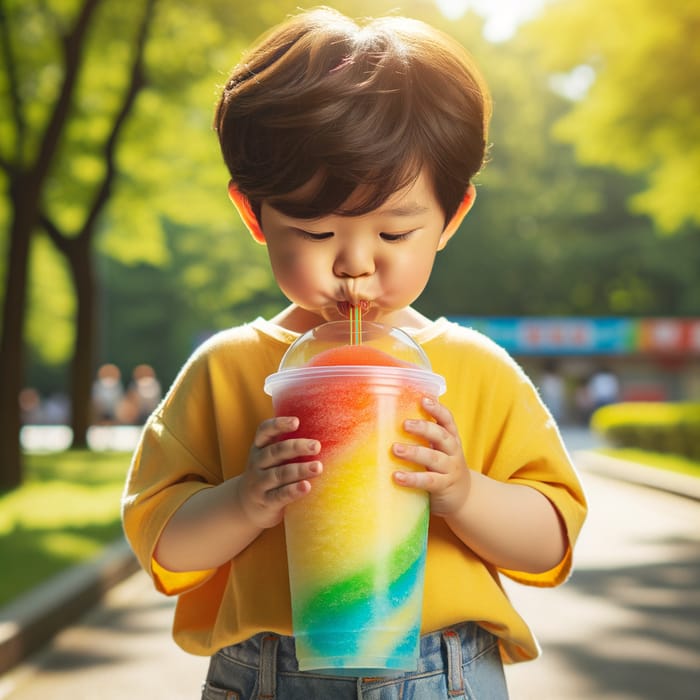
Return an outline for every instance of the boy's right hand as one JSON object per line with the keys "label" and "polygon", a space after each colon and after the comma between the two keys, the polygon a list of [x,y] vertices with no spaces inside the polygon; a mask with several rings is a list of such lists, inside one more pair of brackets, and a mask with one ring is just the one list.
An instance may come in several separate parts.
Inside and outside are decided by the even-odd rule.
{"label": "boy's right hand", "polygon": [[300,421],[295,417],[276,417],[262,422],[258,428],[250,451],[246,468],[237,481],[236,493],[241,510],[255,526],[265,529],[274,526],[282,520],[286,506],[307,494],[311,488],[310,480],[319,475],[323,469],[321,461],[309,459],[320,452],[321,446],[317,440],[302,438],[280,438],[297,430]]}

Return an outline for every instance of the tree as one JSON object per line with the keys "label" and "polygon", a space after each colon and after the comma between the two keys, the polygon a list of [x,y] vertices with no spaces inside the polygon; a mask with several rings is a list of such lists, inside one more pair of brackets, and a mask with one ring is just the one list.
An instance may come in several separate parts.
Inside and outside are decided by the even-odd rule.
{"label": "tree", "polygon": [[[76,444],[84,444],[88,420],[90,386],[95,366],[95,290],[93,260],[95,237],[107,218],[102,215],[111,200],[117,174],[117,146],[127,130],[127,119],[145,85],[144,62],[146,38],[153,16],[155,0],[128,4],[106,0],[84,0],[78,4],[66,0],[33,4],[1,0],[0,53],[3,64],[0,95],[8,113],[0,115],[0,170],[6,190],[6,211],[0,205],[0,220],[6,215],[8,226],[0,356],[0,487],[11,487],[20,483],[22,470],[19,436],[20,420],[18,398],[25,375],[25,321],[27,313],[28,265],[33,240],[41,226],[68,262],[75,288],[77,313],[72,369],[72,425]],[[207,45],[235,47],[238,41],[226,36],[223,18],[231,25],[232,16],[247,23],[247,29],[259,33],[263,27],[259,9],[250,4],[236,8],[229,2],[210,0],[203,9],[180,1],[168,4],[168,13],[159,18],[163,28],[161,42],[153,46],[159,78],[171,71],[172,84],[160,83],[168,97],[184,104],[171,110],[183,116],[191,106],[184,96],[198,81],[193,77],[207,60]],[[125,256],[137,261],[144,255],[165,257],[157,239],[163,218],[171,214],[176,222],[187,204],[173,199],[162,209],[150,202],[135,209],[144,214],[143,221],[135,222],[112,248],[119,255],[150,225],[152,236],[140,240]],[[130,179],[142,197],[153,182],[153,169],[139,163]],[[153,110],[147,131],[155,132],[168,122],[167,97]],[[185,190],[193,181],[186,175],[178,189]],[[161,172],[175,160],[161,161]]]}
{"label": "tree", "polygon": [[700,205],[696,182],[700,165],[700,3],[675,0],[659,3],[652,0],[568,0],[551,4],[540,18],[526,29],[538,46],[547,69],[577,76],[588,75],[592,81],[586,95],[573,100],[570,111],[558,123],[555,134],[575,145],[578,157],[585,163],[616,168],[626,173],[642,175],[643,189],[630,198],[632,211],[651,216],[661,231],[671,233],[679,230],[686,224],[700,226]]}
{"label": "tree", "polygon": [[63,231],[45,208],[41,215],[41,224],[58,250],[63,254],[68,262],[76,294],[77,304],[75,339],[71,366],[71,422],[74,446],[83,447],[87,446],[87,430],[91,422],[90,407],[91,384],[96,351],[95,324],[97,302],[93,242],[98,229],[99,218],[109,199],[117,172],[115,160],[116,149],[125,123],[146,80],[144,72],[144,53],[148,32],[152,22],[155,0],[147,0],[139,23],[134,43],[133,57],[125,88],[102,147],[101,159],[104,165],[103,174],[95,190],[91,203],[86,207],[83,220],[78,230],[70,233]]}
{"label": "tree", "polygon": [[[47,191],[69,137],[68,132],[76,119],[76,96],[91,32],[101,4],[100,0],[84,0],[63,40],[63,51],[60,61],[63,79],[45,124],[38,124],[30,115],[37,107],[27,95],[32,91],[26,87],[28,60],[22,64],[14,41],[38,15],[28,13],[17,6],[11,13],[3,6],[2,48],[6,67],[8,95],[14,123],[14,149],[3,154],[2,165],[8,175],[12,220],[10,231],[10,252],[4,303],[2,344],[0,348],[0,370],[3,388],[0,398],[0,483],[6,487],[17,485],[21,479],[21,454],[19,448],[19,410],[17,400],[24,376],[23,335],[26,310],[27,271],[31,240],[40,224],[68,262],[76,292],[77,314],[71,378],[73,444],[84,447],[89,423],[90,392],[95,351],[94,325],[95,307],[95,283],[92,245],[100,215],[109,199],[116,173],[115,152],[125,122],[144,83],[143,56],[155,0],[147,0],[137,26],[132,63],[120,101],[114,109],[100,149],[101,172],[92,183],[92,195],[80,214],[81,220],[75,230],[63,225],[51,210]],[[48,10],[43,20],[69,24],[66,17],[49,16]],[[12,20],[18,24],[18,30],[13,37],[10,29]],[[32,140],[41,144],[32,154]]]}
{"label": "tree", "polygon": [[[0,341],[0,474],[0,487],[9,488],[21,482],[22,464],[18,438],[20,423],[18,400],[24,374],[23,331],[26,311],[27,277],[30,243],[39,223],[43,189],[60,146],[62,133],[66,126],[82,60],[82,49],[92,17],[99,4],[99,0],[85,0],[72,26],[63,36],[62,49],[63,78],[45,123],[38,133],[31,133],[36,126],[28,111],[26,92],[17,58],[16,46],[10,33],[10,15],[5,1],[0,7],[0,37],[5,79],[4,88],[12,115],[12,133],[10,139],[5,132],[0,153],[0,166],[5,173],[11,206],[9,229],[9,251],[2,320],[2,337]],[[21,16],[20,8],[15,8],[16,16]]]}
{"label": "tree", "polygon": [[[95,322],[96,310],[94,246],[117,180],[117,151],[138,94],[146,87],[144,63],[147,35],[154,16],[155,0],[128,4],[106,0],[28,4],[3,0],[0,40],[4,70],[0,96],[9,110],[0,120],[0,169],[4,172],[7,194],[8,244],[0,356],[0,486],[11,487],[20,482],[22,470],[18,435],[20,426],[18,397],[25,375],[25,321],[27,313],[28,262],[33,242],[41,227],[67,261],[74,287],[77,308],[71,368],[71,396],[74,445],[84,445],[90,416],[90,388],[95,365]],[[171,3],[164,25],[163,55],[169,50],[177,59],[169,62],[180,70],[186,61],[193,66],[181,71],[171,90],[175,92],[184,83],[190,83],[198,61],[178,51],[168,36],[174,34],[181,43],[188,14],[200,16],[184,3]],[[139,241],[139,236],[158,216],[157,212],[130,226],[116,255],[137,240],[127,254],[133,260],[160,255],[157,231]],[[138,164],[142,175],[130,178],[143,186],[153,171]],[[200,47],[212,36],[205,31],[196,41]],[[207,6],[212,13],[222,8],[213,0]]]}

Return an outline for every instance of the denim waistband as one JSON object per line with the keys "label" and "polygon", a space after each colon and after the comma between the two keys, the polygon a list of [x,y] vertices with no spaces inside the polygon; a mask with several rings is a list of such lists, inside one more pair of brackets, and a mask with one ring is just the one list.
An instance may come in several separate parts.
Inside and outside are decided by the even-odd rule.
{"label": "denim waistband", "polygon": [[[420,656],[417,668],[417,673],[426,673],[436,671],[451,670],[449,666],[468,662],[494,646],[494,636],[476,623],[466,622],[420,636]],[[223,648],[217,654],[236,660],[240,663],[256,667],[262,662],[274,664],[277,672],[297,673],[298,668],[293,637],[280,635],[269,632],[262,632],[241,643]]]}

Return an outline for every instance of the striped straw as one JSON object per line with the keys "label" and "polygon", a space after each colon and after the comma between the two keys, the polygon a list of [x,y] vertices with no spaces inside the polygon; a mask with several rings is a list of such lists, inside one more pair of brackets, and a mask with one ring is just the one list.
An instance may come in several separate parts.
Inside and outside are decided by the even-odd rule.
{"label": "striped straw", "polygon": [[361,305],[354,305],[350,307],[349,321],[350,323],[350,345],[359,345],[362,341],[362,312]]}

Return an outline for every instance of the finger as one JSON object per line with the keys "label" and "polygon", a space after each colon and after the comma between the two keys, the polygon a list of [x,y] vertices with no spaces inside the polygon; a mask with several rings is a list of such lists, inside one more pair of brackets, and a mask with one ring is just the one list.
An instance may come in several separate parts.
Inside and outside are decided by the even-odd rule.
{"label": "finger", "polygon": [[458,436],[458,431],[452,415],[448,408],[438,402],[431,397],[424,397],[421,403],[426,412],[434,418],[436,422],[451,434],[456,437]]}
{"label": "finger", "polygon": [[283,506],[296,500],[307,494],[312,488],[312,480],[323,472],[322,464],[317,461],[286,465],[270,470],[274,487],[266,491],[265,498],[268,502],[273,502],[278,505]]}
{"label": "finger", "polygon": [[423,490],[429,493],[437,492],[442,488],[441,483],[441,475],[434,472],[422,471],[418,472],[404,471],[397,471],[392,475],[397,484],[401,486]]}
{"label": "finger", "polygon": [[312,479],[322,473],[323,467],[320,461],[315,460],[308,462],[301,462],[286,464],[267,470],[266,474],[270,483],[269,493],[273,492],[302,481]]}
{"label": "finger", "polygon": [[277,507],[282,510],[288,505],[298,500],[310,492],[312,487],[309,480],[301,480],[267,493],[267,500],[272,503]]}
{"label": "finger", "polygon": [[447,473],[449,470],[449,457],[445,453],[427,446],[401,443],[395,443],[392,447],[393,453],[400,458],[434,472]]}
{"label": "finger", "polygon": [[459,439],[453,435],[444,427],[432,421],[416,420],[406,420],[404,423],[404,429],[411,434],[421,438],[426,442],[436,449],[448,454],[456,454],[460,449]]}
{"label": "finger", "polygon": [[263,421],[259,426],[256,432],[253,444],[256,448],[262,448],[273,442],[282,435],[293,432],[298,429],[299,421],[298,417],[289,416],[285,417],[276,417]]}
{"label": "finger", "polygon": [[321,446],[317,440],[304,438],[293,438],[273,443],[261,449],[256,458],[253,460],[256,466],[261,469],[268,469],[304,458],[308,458],[317,454],[320,452]]}

